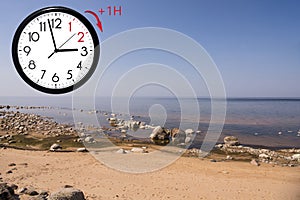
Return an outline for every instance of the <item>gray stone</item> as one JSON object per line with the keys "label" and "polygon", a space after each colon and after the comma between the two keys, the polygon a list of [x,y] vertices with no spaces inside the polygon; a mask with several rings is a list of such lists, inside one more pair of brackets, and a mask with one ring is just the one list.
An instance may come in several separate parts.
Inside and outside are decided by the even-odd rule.
{"label": "gray stone", "polygon": [[85,200],[85,198],[83,192],[77,189],[71,188],[64,188],[59,191],[51,194],[48,199],[49,200]]}

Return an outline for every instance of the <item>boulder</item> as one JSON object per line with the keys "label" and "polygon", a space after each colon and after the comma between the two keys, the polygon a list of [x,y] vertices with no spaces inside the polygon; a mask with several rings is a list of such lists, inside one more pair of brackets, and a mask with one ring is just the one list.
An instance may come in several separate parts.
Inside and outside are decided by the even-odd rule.
{"label": "boulder", "polygon": [[168,130],[165,129],[160,126],[158,126],[154,128],[150,136],[151,139],[154,143],[162,145],[168,144],[170,140],[169,138],[170,134],[168,131]]}
{"label": "boulder", "polygon": [[237,137],[231,136],[226,136],[224,139],[224,141],[225,145],[230,146],[235,146],[239,145],[239,142]]}
{"label": "boulder", "polygon": [[60,149],[62,149],[62,147],[58,144],[54,143],[56,144],[51,145],[50,149],[48,150],[52,151],[56,151]]}
{"label": "boulder", "polygon": [[300,161],[300,154],[294,154],[292,157],[293,160],[297,160]]}
{"label": "boulder", "polygon": [[83,192],[77,189],[71,188],[64,188],[56,192],[51,194],[48,199],[49,200],[85,200],[85,198]]}
{"label": "boulder", "polygon": [[8,186],[7,183],[0,183],[0,199],[3,200],[16,200],[20,198],[17,198],[12,187]]}
{"label": "boulder", "polygon": [[158,126],[154,128],[150,136],[151,139],[155,139],[158,135],[163,133],[163,128],[160,126]]}
{"label": "boulder", "polygon": [[185,142],[186,137],[186,133],[181,130],[178,128],[174,128],[171,130],[171,134],[172,142],[175,144],[180,144]]}

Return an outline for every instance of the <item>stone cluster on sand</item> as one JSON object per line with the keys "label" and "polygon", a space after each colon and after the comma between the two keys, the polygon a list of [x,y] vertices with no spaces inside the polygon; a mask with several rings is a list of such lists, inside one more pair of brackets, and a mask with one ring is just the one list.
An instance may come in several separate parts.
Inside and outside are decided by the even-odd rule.
{"label": "stone cluster on sand", "polygon": [[27,199],[30,197],[31,200],[85,200],[85,197],[83,192],[79,190],[67,185],[67,186],[55,192],[50,193],[47,191],[38,191],[34,189],[31,187],[24,187],[20,188],[16,185],[14,184],[10,184],[3,182],[0,181],[0,199],[3,200],[17,200],[22,199],[23,196],[28,196]]}
{"label": "stone cluster on sand", "polygon": [[227,136],[224,138],[224,142],[223,144],[219,144],[215,146],[218,149],[226,153],[227,154],[248,154],[254,157],[255,161],[251,161],[252,164],[256,165],[255,162],[256,162],[258,166],[258,163],[267,163],[276,165],[289,166],[291,167],[300,165],[300,149],[284,149],[276,150],[278,151],[268,149],[260,148],[254,148],[246,146],[240,145],[240,143],[236,137],[232,136]]}

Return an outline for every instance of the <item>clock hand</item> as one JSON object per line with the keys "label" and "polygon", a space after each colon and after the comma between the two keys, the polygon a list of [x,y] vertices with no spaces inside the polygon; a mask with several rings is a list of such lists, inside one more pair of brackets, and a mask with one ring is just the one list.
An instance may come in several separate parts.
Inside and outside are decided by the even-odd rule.
{"label": "clock hand", "polygon": [[[54,53],[57,49],[54,37],[52,28],[51,27],[50,21],[48,18],[48,23],[51,35],[54,46],[55,50],[54,49]],[[51,57],[51,56],[50,55],[50,57]]]}
{"label": "clock hand", "polygon": [[64,42],[58,49],[59,49],[64,45],[70,40],[72,40],[70,39],[76,35],[76,33],[74,33],[71,37]]}
{"label": "clock hand", "polygon": [[56,53],[57,52],[67,52],[78,51],[78,49],[57,49]]}

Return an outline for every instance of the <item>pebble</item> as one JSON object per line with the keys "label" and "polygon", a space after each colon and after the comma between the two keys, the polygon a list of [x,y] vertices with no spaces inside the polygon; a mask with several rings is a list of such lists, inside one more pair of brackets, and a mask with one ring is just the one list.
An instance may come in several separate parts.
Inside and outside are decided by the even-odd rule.
{"label": "pebble", "polygon": [[16,166],[16,164],[15,163],[11,163],[7,165],[11,167],[12,166]]}

